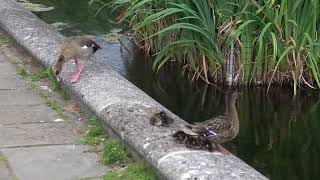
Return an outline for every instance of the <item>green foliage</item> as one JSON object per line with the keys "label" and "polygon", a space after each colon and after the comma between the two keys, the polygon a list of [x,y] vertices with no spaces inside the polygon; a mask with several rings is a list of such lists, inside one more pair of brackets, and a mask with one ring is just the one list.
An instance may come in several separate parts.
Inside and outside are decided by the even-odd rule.
{"label": "green foliage", "polygon": [[85,135],[80,141],[81,144],[98,145],[104,143],[107,137],[107,136],[104,130],[101,126],[96,116],[92,116],[89,120],[90,129],[87,131]]}
{"label": "green foliage", "polygon": [[[69,100],[71,98],[65,93],[67,92],[62,91],[61,87],[58,81],[57,81],[50,68],[47,68],[49,69],[37,71],[33,73],[30,75],[30,79],[33,81],[38,81],[43,79],[46,80],[49,84],[50,88],[54,91],[59,92],[63,99],[65,100]],[[27,74],[24,76],[26,77],[29,75]],[[20,73],[21,75],[21,70]]]}
{"label": "green foliage", "polygon": [[49,81],[50,85],[54,92],[55,91],[60,91],[61,89],[59,82],[57,81],[52,72],[50,68],[47,68],[49,69],[38,71],[33,73],[30,78],[31,78],[32,81],[38,81],[42,79],[45,79]]}
{"label": "green foliage", "polygon": [[0,161],[6,161],[6,159],[1,153],[0,156]]}
{"label": "green foliage", "polygon": [[53,91],[57,91],[62,92],[61,89],[61,87],[58,81],[57,81],[50,68],[49,68],[45,71],[47,71],[47,75],[50,83],[50,85],[53,90]]}
{"label": "green foliage", "polygon": [[130,163],[126,168],[119,172],[109,172],[105,175],[104,180],[145,180],[155,180],[157,179],[154,171],[152,170],[154,169],[144,167],[141,163]]}
{"label": "green foliage", "polygon": [[[176,60],[185,65],[183,69],[188,69],[206,82],[220,82],[225,79],[230,56],[230,45],[234,44],[236,51],[235,75],[237,84],[260,84],[264,85],[279,84],[291,84],[295,89],[299,86],[320,87],[320,74],[319,70],[320,52],[318,33],[320,29],[320,8],[319,1],[311,0],[300,0],[293,3],[285,0],[263,1],[239,0],[240,1],[228,0],[223,1],[215,0],[159,0],[114,0],[113,6],[120,14],[121,22],[129,24],[136,34],[135,38],[141,48],[150,53],[155,55],[153,70],[158,70],[171,60]],[[98,0],[90,0],[94,2]]]}
{"label": "green foliage", "polygon": [[32,73],[31,77],[30,77],[32,81],[38,81],[42,79],[49,78],[49,73],[47,73],[51,71],[47,70],[42,70],[44,71],[39,71]]}
{"label": "green foliage", "polygon": [[19,71],[19,75],[21,75],[23,77],[27,77],[28,75],[28,73],[26,69],[25,68],[21,68]]}
{"label": "green foliage", "polygon": [[0,39],[0,47],[8,47],[12,44],[11,39],[6,36],[1,36]]}
{"label": "green foliage", "polygon": [[128,156],[126,151],[124,145],[116,141],[109,139],[105,145],[103,149],[103,153],[102,162],[104,164],[113,164],[126,162],[128,160]]}
{"label": "green foliage", "polygon": [[99,126],[100,124],[96,116],[92,116],[91,118],[90,116],[89,123],[92,127],[93,126]]}
{"label": "green foliage", "polygon": [[96,116],[92,116],[89,120],[90,129],[86,132],[85,136],[81,139],[80,143],[84,144],[95,145],[93,146],[104,144],[101,162],[106,165],[110,165],[119,164],[123,165],[127,167],[121,171],[112,171],[108,172],[104,178],[105,180],[122,179],[152,180],[157,178],[154,172],[151,168],[147,168],[140,163],[133,163],[129,158],[125,148],[123,144],[114,140],[110,139],[107,140],[107,136],[100,123]]}
{"label": "green foliage", "polygon": [[47,103],[48,106],[52,109],[57,112],[57,113],[61,118],[65,118],[64,109],[60,106],[58,102],[54,100],[48,100]]}

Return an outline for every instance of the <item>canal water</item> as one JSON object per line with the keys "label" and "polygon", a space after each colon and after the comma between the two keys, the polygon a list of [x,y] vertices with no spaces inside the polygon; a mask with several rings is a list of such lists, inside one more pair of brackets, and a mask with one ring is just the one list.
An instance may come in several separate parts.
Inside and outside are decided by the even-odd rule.
{"label": "canal water", "polygon": [[[269,178],[283,180],[287,179],[294,180],[319,179],[320,175],[319,169],[320,165],[320,91],[301,90],[294,98],[290,89],[274,88],[267,94],[265,89],[260,88],[242,89],[236,105],[238,111],[240,123],[240,132],[236,139],[223,145],[234,154]],[[107,62],[130,81],[166,107],[187,121],[192,122],[202,121],[223,114],[225,110],[225,94],[223,88],[202,84],[192,83],[175,70],[176,68],[169,66],[156,76],[151,68],[152,62],[140,54],[138,50],[133,50],[132,55],[123,57],[123,62]],[[19,0],[35,14],[49,24],[51,24],[58,30],[66,36],[75,35],[92,35],[102,39],[107,35],[119,31],[119,26],[112,21],[111,10],[106,8],[97,17],[94,10],[88,7],[88,0]]]}

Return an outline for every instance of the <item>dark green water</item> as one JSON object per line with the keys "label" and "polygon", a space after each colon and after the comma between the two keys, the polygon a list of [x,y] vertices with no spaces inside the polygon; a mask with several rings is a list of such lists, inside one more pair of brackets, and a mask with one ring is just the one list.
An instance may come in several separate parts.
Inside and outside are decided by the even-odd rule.
{"label": "dark green water", "polygon": [[[263,174],[272,179],[289,180],[320,179],[320,172],[318,169],[320,165],[320,95],[319,91],[300,91],[297,96],[293,97],[290,90],[277,88],[266,94],[266,90],[261,88],[245,89],[240,90],[242,93],[238,99],[237,106],[240,122],[240,131],[238,137],[224,146],[234,154],[242,159]],[[190,122],[198,121],[202,121],[217,115],[222,115],[225,109],[224,94],[224,90],[211,86],[200,84],[194,84],[182,77],[180,72],[176,72],[174,67],[167,66],[165,71],[160,72],[156,77],[151,69],[151,62],[138,53],[134,53],[132,57],[124,61],[122,68],[116,68],[121,74],[125,74],[126,78],[136,85],[162,104],[182,118]],[[102,36],[118,28],[111,20],[105,17],[111,17],[107,8],[100,16],[94,17],[94,12],[88,8],[87,0],[32,0],[33,3],[40,3],[45,5],[54,7],[53,10],[42,12],[33,12],[48,23],[64,22],[65,26],[61,27],[60,32],[68,36],[70,35],[89,34],[97,36]]]}
{"label": "dark green water", "polygon": [[[116,24],[112,22],[111,18],[109,18],[111,13],[110,11],[102,11],[95,17],[96,10],[88,7],[88,0],[16,0],[19,1],[26,2],[24,6],[30,7],[29,10],[34,9],[33,13],[50,25],[51,24],[59,28],[60,32],[67,36],[88,34],[89,35],[101,35],[110,32],[113,28],[117,28]],[[54,9],[47,11],[43,11],[39,8],[38,4],[43,5],[46,7],[53,7]],[[34,4],[29,5],[28,1]]]}

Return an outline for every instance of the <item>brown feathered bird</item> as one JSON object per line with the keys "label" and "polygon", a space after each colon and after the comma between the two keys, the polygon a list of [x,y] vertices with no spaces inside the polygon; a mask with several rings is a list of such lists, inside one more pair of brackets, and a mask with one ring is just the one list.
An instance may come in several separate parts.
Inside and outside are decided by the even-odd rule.
{"label": "brown feathered bird", "polygon": [[156,126],[163,126],[167,127],[171,124],[173,123],[173,119],[167,115],[164,111],[160,111],[160,112],[154,114],[150,119],[150,124]]}
{"label": "brown feathered bird", "polygon": [[61,73],[62,69],[64,63],[68,60],[74,59],[76,66],[76,71],[74,75],[70,78],[70,83],[74,83],[78,81],[80,77],[80,74],[84,67],[83,65],[78,62],[78,59],[88,60],[97,50],[102,48],[96,43],[96,42],[91,39],[87,37],[79,36],[71,36],[73,37],[68,37],[63,40],[60,46],[60,50],[59,52],[60,54],[57,62],[53,69],[55,75],[57,76]]}
{"label": "brown feathered bird", "polygon": [[211,151],[213,151],[215,147],[213,145],[205,136],[193,135],[188,134],[183,131],[179,130],[181,131],[178,131],[172,135],[175,140],[179,141],[179,143],[181,143],[185,144],[186,147],[196,149],[201,149]]}
{"label": "brown feathered bird", "polygon": [[206,120],[206,121],[188,125],[186,126],[189,128],[195,133],[201,136],[205,136],[209,141],[216,145],[216,147],[222,151],[222,149],[219,144],[229,141],[233,139],[238,135],[239,131],[239,123],[238,114],[235,106],[238,94],[237,92],[233,92],[229,91],[226,95],[225,102],[226,100],[226,106],[225,115],[216,117]]}

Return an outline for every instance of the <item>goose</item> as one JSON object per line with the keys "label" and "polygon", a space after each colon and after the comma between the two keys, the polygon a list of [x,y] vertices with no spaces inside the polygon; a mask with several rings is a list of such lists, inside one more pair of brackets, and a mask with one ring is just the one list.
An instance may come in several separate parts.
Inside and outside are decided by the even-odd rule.
{"label": "goose", "polygon": [[87,37],[81,36],[71,36],[73,37],[68,37],[63,40],[60,46],[59,54],[60,52],[60,54],[57,62],[53,69],[54,74],[58,77],[62,70],[63,64],[68,60],[74,59],[76,66],[76,71],[69,81],[70,83],[74,83],[77,82],[80,78],[80,74],[85,66],[78,62],[78,59],[88,60],[97,50],[102,48],[96,43],[96,42],[91,39]]}

